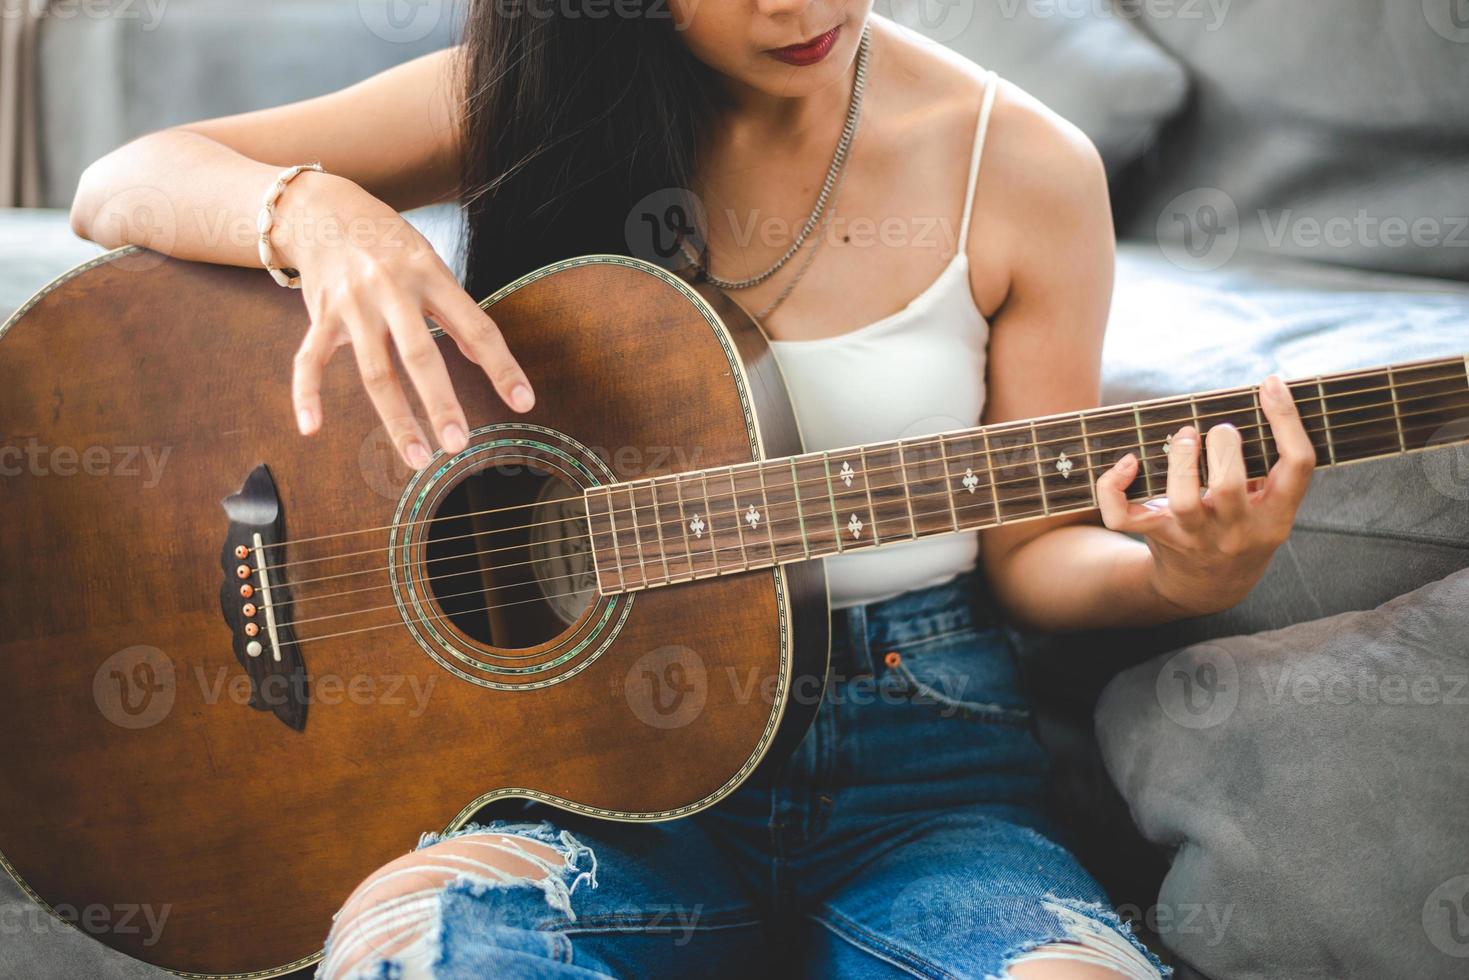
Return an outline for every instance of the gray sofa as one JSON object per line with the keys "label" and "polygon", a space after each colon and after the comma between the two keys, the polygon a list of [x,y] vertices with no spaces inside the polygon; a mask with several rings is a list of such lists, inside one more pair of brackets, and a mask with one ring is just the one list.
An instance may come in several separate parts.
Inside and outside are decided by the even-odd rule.
{"label": "gray sofa", "polygon": [[[1255,382],[1272,369],[1294,377],[1468,350],[1469,157],[1469,39],[1445,1],[1346,0],[1326,6],[1279,0],[1216,4],[982,4],[914,5],[893,1],[878,7],[1020,83],[1084,128],[1105,154],[1122,241],[1104,372],[1106,399],[1120,401]],[[1451,450],[1320,473],[1290,540],[1248,601],[1227,613],[1149,630],[1024,639],[1026,670],[1039,704],[1039,728],[1055,759],[1056,802],[1083,857],[1185,975],[1367,977],[1383,963],[1411,963],[1414,977],[1463,977],[1466,959],[1428,925],[1433,887],[1426,888],[1423,928],[1411,928],[1417,909],[1390,908],[1375,931],[1360,910],[1413,892],[1435,855],[1445,888],[1469,867],[1469,830],[1450,804],[1468,791],[1460,767],[1431,767],[1422,747],[1462,716],[1430,712],[1390,751],[1340,759],[1333,773],[1299,772],[1315,798],[1377,814],[1390,803],[1350,788],[1379,785],[1352,767],[1392,770],[1396,789],[1414,809],[1443,808],[1426,860],[1399,867],[1383,820],[1341,820],[1335,848],[1300,846],[1264,867],[1218,859],[1215,812],[1231,812],[1230,801],[1179,788],[1216,782],[1207,765],[1240,767],[1201,741],[1187,763],[1164,757],[1159,744],[1187,741],[1160,719],[1148,687],[1178,647],[1306,623],[1297,643],[1317,642],[1326,616],[1370,609],[1469,567],[1469,460]],[[84,164],[129,137],[167,124],[323,92],[445,42],[453,29],[446,16],[417,25],[376,19],[372,5],[319,0],[174,0],[158,25],[89,17],[42,22],[39,49],[43,203],[64,209]],[[52,928],[0,879],[0,915],[39,926],[13,933],[0,948],[0,977],[153,977],[75,932]],[[95,248],[71,237],[62,210],[0,211],[0,317]],[[1257,900],[1262,880],[1294,887],[1296,916],[1240,917],[1202,939],[1179,928],[1180,905],[1236,909]],[[1291,808],[1251,809],[1252,832],[1271,839],[1288,837]],[[453,211],[416,215],[444,250],[453,247]],[[1266,733],[1292,730],[1256,721],[1257,765]],[[1365,892],[1348,908],[1337,899],[1346,881]],[[1382,958],[1354,963],[1366,936]],[[1291,704],[1275,707],[1274,722],[1293,717]],[[1258,716],[1240,711],[1231,733]]]}

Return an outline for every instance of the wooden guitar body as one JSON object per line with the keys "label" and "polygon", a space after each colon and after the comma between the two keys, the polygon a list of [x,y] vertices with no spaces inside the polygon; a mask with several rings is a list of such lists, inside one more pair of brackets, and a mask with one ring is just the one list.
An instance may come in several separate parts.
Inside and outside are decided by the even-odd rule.
{"label": "wooden guitar body", "polygon": [[642,262],[606,256],[572,260],[527,276],[486,302],[539,393],[534,412],[515,416],[447,337],[438,339],[474,433],[466,451],[415,474],[401,466],[364,393],[349,349],[332,360],[324,384],[325,428],[310,440],[295,433],[290,406],[291,359],[308,323],[301,299],[255,271],[195,265],[128,248],[103,256],[52,284],[0,331],[0,863],[39,901],[67,920],[93,908],[96,939],[147,962],[189,975],[275,976],[313,961],[337,908],[361,878],[414,846],[420,833],[458,827],[494,797],[522,796],[614,820],[663,820],[695,813],[729,794],[762,760],[783,758],[805,730],[817,701],[798,677],[824,677],[828,647],[825,581],[819,561],[708,578],[671,588],[604,596],[589,588],[585,555],[557,544],[575,536],[570,504],[584,487],[796,453],[802,449],[784,387],[759,329],[732,304]]}

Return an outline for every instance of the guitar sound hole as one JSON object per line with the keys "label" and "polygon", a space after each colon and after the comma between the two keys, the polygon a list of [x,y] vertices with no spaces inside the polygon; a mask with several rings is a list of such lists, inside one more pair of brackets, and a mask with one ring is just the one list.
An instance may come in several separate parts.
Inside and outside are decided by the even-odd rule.
{"label": "guitar sound hole", "polygon": [[458,484],[443,499],[429,526],[426,551],[428,584],[441,609],[463,634],[488,647],[511,650],[533,647],[555,639],[576,624],[597,597],[582,495],[556,475],[523,463],[504,463],[477,471]]}

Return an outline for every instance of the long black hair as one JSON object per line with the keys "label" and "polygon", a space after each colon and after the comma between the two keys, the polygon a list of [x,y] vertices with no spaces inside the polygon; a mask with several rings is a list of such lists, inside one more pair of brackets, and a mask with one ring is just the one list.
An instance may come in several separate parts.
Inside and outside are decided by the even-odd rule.
{"label": "long black hair", "polygon": [[592,252],[629,253],[625,229],[632,207],[652,193],[689,188],[695,163],[697,131],[721,105],[713,74],[681,42],[667,0],[473,0],[465,13],[462,55],[461,197],[467,226],[463,258],[467,292],[478,300],[520,275],[553,261]]}

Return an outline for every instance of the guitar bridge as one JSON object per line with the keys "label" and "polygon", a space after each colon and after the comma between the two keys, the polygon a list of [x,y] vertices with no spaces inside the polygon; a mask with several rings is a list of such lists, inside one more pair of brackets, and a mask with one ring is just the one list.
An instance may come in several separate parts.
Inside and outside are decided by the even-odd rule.
{"label": "guitar bridge", "polygon": [[276,487],[267,467],[263,463],[250,472],[239,491],[221,501],[230,522],[220,561],[224,576],[220,592],[221,610],[232,635],[233,652],[252,682],[251,707],[271,713],[293,730],[304,731],[308,702],[307,675],[291,623],[289,591],[284,573],[283,518]]}

